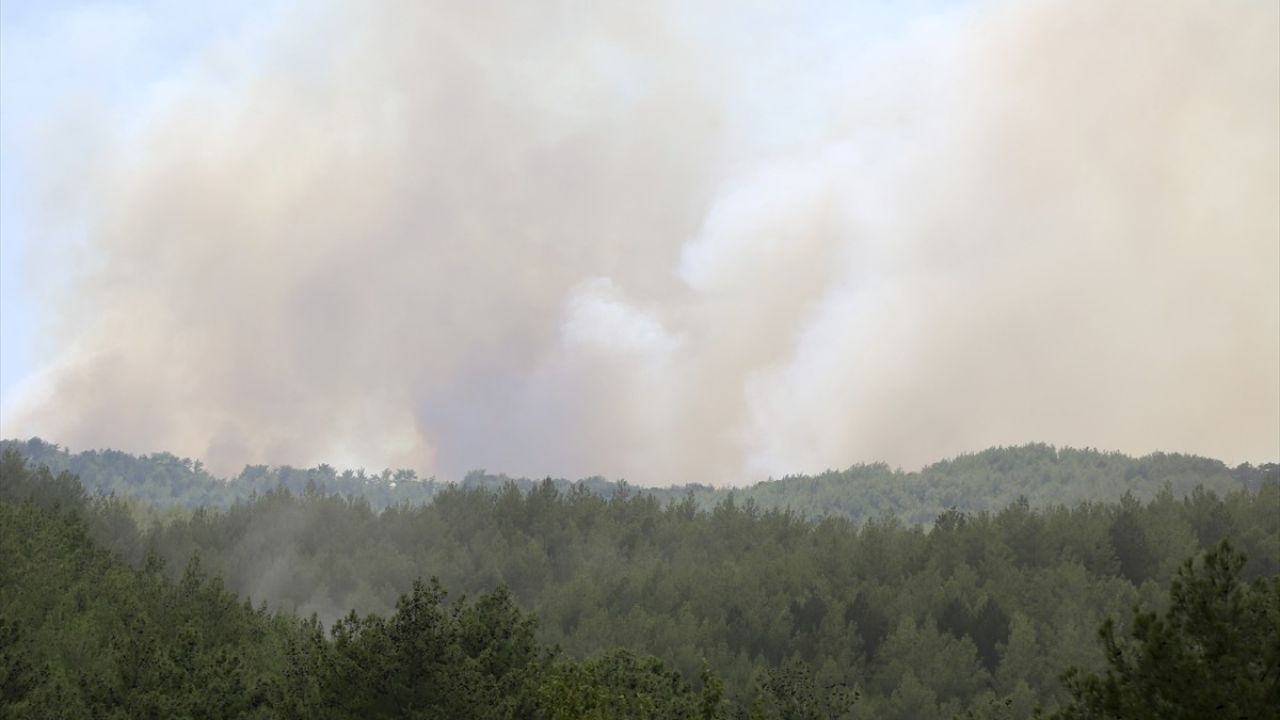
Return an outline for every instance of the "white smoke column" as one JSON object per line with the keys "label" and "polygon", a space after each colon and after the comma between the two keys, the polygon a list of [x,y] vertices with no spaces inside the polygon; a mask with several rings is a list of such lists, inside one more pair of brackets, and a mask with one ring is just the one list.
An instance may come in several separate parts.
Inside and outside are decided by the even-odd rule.
{"label": "white smoke column", "polygon": [[640,483],[735,482],[878,459],[911,466],[963,450],[1034,440],[1144,452],[1162,448],[1255,462],[1280,457],[1280,15],[1272,3],[1178,1],[993,3],[920,19],[877,39],[821,32],[806,6],[544,6],[533,10],[344,2],[272,36],[272,46],[230,47],[210,59],[199,76],[159,99],[145,129],[94,154],[92,172],[58,171],[50,182],[82,204],[87,249],[51,247],[47,268],[80,270],[49,305],[55,354],[4,419],[4,435],[40,435],[67,445],[184,452],[229,472],[245,462],[392,464],[455,477],[474,466],[520,474],[619,475]]}
{"label": "white smoke column", "polygon": [[[791,359],[752,377],[753,431],[747,444],[758,470],[837,464],[842,455],[891,458],[911,464],[991,444],[1051,438],[1053,442],[1121,448],[1133,452],[1180,448],[1239,460],[1276,458],[1280,441],[1280,83],[1277,10],[1263,4],[1037,4],[994,8],[974,18],[983,41],[961,49],[944,75],[952,87],[926,115],[946,120],[912,135],[918,162],[881,201],[880,221],[850,225],[851,269],[812,317]],[[863,244],[891,253],[861,253]]]}

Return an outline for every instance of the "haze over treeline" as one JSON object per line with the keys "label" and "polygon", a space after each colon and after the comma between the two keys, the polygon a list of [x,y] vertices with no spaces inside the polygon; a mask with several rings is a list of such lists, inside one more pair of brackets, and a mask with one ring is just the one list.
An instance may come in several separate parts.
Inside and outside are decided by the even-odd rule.
{"label": "haze over treeline", "polygon": [[43,127],[33,152],[49,152],[30,207],[25,290],[41,309],[38,369],[5,403],[3,437],[40,435],[75,447],[166,448],[230,475],[246,463],[394,466],[455,478],[474,466],[526,476],[622,476],[640,483],[732,483],[878,460],[908,467],[988,445],[1043,441],[1143,453],[1163,449],[1259,463],[1280,458],[1280,32],[1280,8],[1273,2],[980,2],[958,8],[823,17],[806,4],[558,3],[496,9],[484,4],[361,3],[339,0],[276,12],[250,29],[230,32],[152,91],[124,120],[80,103]]}
{"label": "haze over treeline", "polygon": [[560,493],[585,492],[608,500],[618,495],[639,494],[665,505],[691,500],[700,510],[709,510],[730,499],[768,510],[793,512],[810,519],[839,518],[859,523],[888,516],[928,526],[943,512],[990,512],[1018,502],[1034,509],[1130,499],[1147,501],[1164,492],[1180,499],[1196,491],[1257,491],[1268,478],[1275,480],[1280,469],[1276,463],[1244,464],[1231,468],[1216,460],[1188,455],[1157,453],[1137,458],[1090,449],[1058,448],[1042,444],[984,450],[934,462],[912,473],[879,462],[811,475],[794,475],[731,489],[698,483],[648,488],[602,477],[533,479],[473,470],[459,481],[420,477],[411,470],[338,469],[326,464],[310,468],[250,464],[233,477],[215,478],[200,462],[163,452],[137,456],[109,449],[74,452],[35,437],[25,441],[0,439],[0,451],[16,450],[30,465],[76,476],[89,494],[109,495],[169,513],[174,509],[224,508],[270,493],[288,492],[303,496],[326,493],[365,503],[374,511],[425,505],[452,489],[532,493],[548,482]]}
{"label": "haze over treeline", "polygon": [[[622,488],[607,498],[580,484],[563,492],[549,479],[532,489],[447,486],[428,505],[399,504],[376,513],[364,497],[331,495],[311,484],[299,495],[279,487],[227,507],[161,513],[135,502],[155,488],[141,461],[123,475],[119,494],[93,495],[72,475],[29,464],[11,445],[0,456],[0,716],[42,718],[228,717],[243,718],[477,718],[542,720],[872,718],[888,720],[1004,720],[1029,717],[1146,719],[1261,718],[1280,704],[1280,490],[1276,468],[1237,467],[1239,486],[1220,493],[1199,485],[1185,495],[1167,486],[1151,498],[1033,508],[1025,499],[979,513],[945,510],[928,529],[886,514],[859,524],[839,515],[818,519],[726,495],[706,510],[691,496],[670,503]],[[972,467],[982,461],[1015,477],[1040,477],[1046,458],[1065,466],[1053,483],[1088,488],[1110,466],[1218,483],[1214,463],[1191,457],[1127,458],[1029,449],[979,454],[953,466],[955,488],[980,497],[991,485]],[[800,498],[812,489],[803,478],[779,482]]]}

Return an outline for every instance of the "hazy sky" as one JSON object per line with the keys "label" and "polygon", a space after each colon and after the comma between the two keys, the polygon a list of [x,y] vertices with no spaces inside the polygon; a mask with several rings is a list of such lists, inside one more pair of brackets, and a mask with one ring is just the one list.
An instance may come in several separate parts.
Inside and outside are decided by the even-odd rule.
{"label": "hazy sky", "polygon": [[606,475],[646,483],[734,483],[879,459],[907,467],[992,445],[1039,441],[1140,453],[1167,449],[1255,463],[1280,458],[1280,6],[1255,0],[940,2],[375,3],[335,0],[298,3],[3,3],[0,7],[0,421],[4,437],[36,435],[78,449],[172,450],[230,474],[247,462],[410,467],[450,479],[476,467],[522,475]]}

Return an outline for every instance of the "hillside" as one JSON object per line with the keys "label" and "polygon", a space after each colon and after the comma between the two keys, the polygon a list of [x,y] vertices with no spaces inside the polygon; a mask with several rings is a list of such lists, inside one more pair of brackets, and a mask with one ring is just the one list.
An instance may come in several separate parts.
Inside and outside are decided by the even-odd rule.
{"label": "hillside", "polygon": [[[121,498],[84,499],[90,535],[138,568],[162,559],[176,582],[192,557],[241,598],[333,625],[349,613],[391,615],[418,578],[437,577],[446,589],[470,597],[508,591],[515,605],[538,618],[537,640],[581,662],[619,649],[652,656],[690,682],[708,665],[723,682],[728,699],[742,709],[770,682],[805,676],[810,686],[857,689],[859,713],[888,718],[949,718],[963,712],[1010,706],[1022,718],[1036,705],[1054,709],[1068,698],[1058,676],[1066,666],[1097,670],[1104,662],[1095,631],[1106,617],[1121,616],[1136,604],[1158,605],[1183,561],[1227,539],[1247,556],[1244,579],[1280,578],[1280,480],[1270,477],[1225,493],[1197,489],[1180,498],[1168,486],[1146,501],[1126,494],[1120,500],[1035,508],[1022,499],[996,511],[945,511],[927,527],[884,514],[859,523],[843,516],[814,519],[728,494],[706,511],[689,495],[675,503],[619,485],[608,499],[583,484],[563,490],[548,479],[527,492],[512,482],[500,488],[441,486],[429,504],[391,506],[379,512],[363,497],[329,494],[314,486],[298,494],[281,487],[223,509],[202,508],[139,529]],[[75,487],[75,480],[45,473],[41,488]]]}
{"label": "hillside", "polygon": [[[1280,477],[1280,467],[1273,463],[1232,467],[1215,460],[1190,455],[1158,453],[1136,458],[1117,453],[1036,444],[1017,447],[995,448],[938,462],[913,473],[891,468],[882,463],[859,465],[815,475],[795,475],[731,490],[691,482],[662,488],[647,488],[597,477],[579,480],[551,479],[560,493],[579,487],[608,500],[619,492],[649,495],[664,505],[691,496],[699,509],[710,510],[732,495],[738,503],[752,502],[760,510],[789,509],[808,518],[839,517],[859,522],[889,514],[909,523],[929,523],[949,508],[970,513],[1000,509],[1022,498],[1033,508],[1094,502],[1116,502],[1128,493],[1138,500],[1150,500],[1167,487],[1177,497],[1185,497],[1198,487],[1218,493],[1259,488],[1265,479]],[[224,508],[272,490],[287,489],[296,495],[314,491],[362,499],[377,511],[398,504],[429,504],[448,484],[404,469],[367,473],[364,469],[339,471],[325,464],[312,468],[246,466],[236,478],[216,478],[198,462],[165,453],[137,456],[113,450],[72,451],[37,439],[0,441],[0,451],[13,447],[31,464],[76,475],[89,493],[110,493],[154,507]],[[540,481],[473,470],[457,484],[462,488],[500,491],[509,483],[526,494],[540,485]]]}
{"label": "hillside", "polygon": [[[94,538],[103,536],[112,505],[89,500],[74,477],[27,469],[16,454],[0,457],[0,717],[36,720],[133,720],[137,718],[274,718],[302,720],[356,718],[448,718],[554,720],[593,718],[725,718],[727,709],[717,678],[709,672],[702,676],[699,690],[656,660],[617,649],[580,664],[535,641],[536,620],[519,610],[505,589],[468,600],[450,598],[437,582],[411,582],[387,617],[349,615],[326,631],[317,621],[258,607],[232,593],[193,556],[171,580],[162,571],[164,562],[153,554],[139,567],[131,567]],[[129,527],[116,524],[108,535],[118,544],[132,536]],[[767,687],[758,697],[772,705]]]}

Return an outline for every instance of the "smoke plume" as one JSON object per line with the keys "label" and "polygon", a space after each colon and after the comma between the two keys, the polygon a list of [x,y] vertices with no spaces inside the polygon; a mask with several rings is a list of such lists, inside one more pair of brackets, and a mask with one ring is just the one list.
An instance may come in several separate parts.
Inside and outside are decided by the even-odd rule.
{"label": "smoke plume", "polygon": [[528,475],[607,475],[644,483],[731,483],[874,460],[909,466],[989,445],[1038,441],[1141,452],[1178,449],[1242,462],[1280,457],[1280,10],[1271,1],[995,2],[863,28],[816,21],[788,4],[520,3],[331,3],[285,19],[270,34],[228,39],[154,98],[140,127],[118,128],[77,159],[58,154],[58,127],[112,126],[106,117],[52,125],[42,237],[30,273],[45,310],[46,363],[8,407],[3,433],[136,451],[163,449],[200,458],[224,473],[248,462],[393,465],[454,478],[472,467]]}

